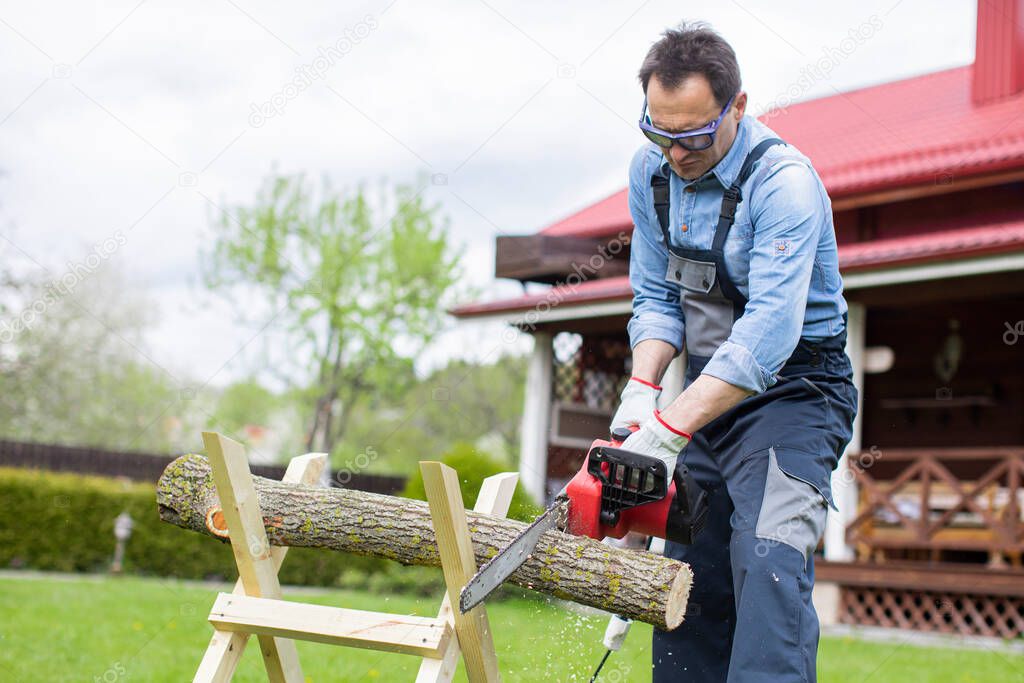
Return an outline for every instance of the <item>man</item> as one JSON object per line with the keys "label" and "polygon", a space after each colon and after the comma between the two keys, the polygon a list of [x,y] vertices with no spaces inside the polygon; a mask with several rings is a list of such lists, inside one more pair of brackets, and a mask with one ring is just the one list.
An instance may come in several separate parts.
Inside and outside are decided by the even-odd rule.
{"label": "man", "polygon": [[[808,159],[745,112],[747,103],[733,49],[705,25],[685,25],[666,33],[649,51],[638,74],[646,97],[640,127],[651,142],[636,153],[631,163],[629,201],[635,229],[631,245],[630,279],[634,292],[633,315],[628,327],[632,349],[632,374],[611,427],[640,425],[621,447],[663,459],[671,469],[685,465],[709,497],[707,526],[690,547],[668,542],[665,554],[690,563],[695,584],[684,624],[673,632],[654,632],[654,681],[814,682],[819,623],[811,601],[814,551],[825,527],[826,505],[831,504],[830,474],[850,437],[857,399],[845,346],[847,305],[843,297],[829,197]],[[686,349],[686,389],[661,411],[656,410],[660,382],[671,360]]]}

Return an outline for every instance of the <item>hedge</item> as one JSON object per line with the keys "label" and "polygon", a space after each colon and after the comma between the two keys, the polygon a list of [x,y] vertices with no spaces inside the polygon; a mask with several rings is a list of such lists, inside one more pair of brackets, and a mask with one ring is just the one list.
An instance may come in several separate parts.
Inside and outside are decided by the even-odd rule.
{"label": "hedge", "polygon": [[[118,514],[127,510],[134,522],[133,532],[126,546],[124,569],[126,573],[193,579],[234,579],[237,575],[229,544],[159,521],[155,500],[155,486],[101,477],[5,468],[0,468],[0,567],[76,572],[107,571],[114,551],[113,523]],[[352,583],[353,574],[393,574],[392,562],[317,549],[292,548],[282,566],[280,574],[283,583],[334,586]]]}

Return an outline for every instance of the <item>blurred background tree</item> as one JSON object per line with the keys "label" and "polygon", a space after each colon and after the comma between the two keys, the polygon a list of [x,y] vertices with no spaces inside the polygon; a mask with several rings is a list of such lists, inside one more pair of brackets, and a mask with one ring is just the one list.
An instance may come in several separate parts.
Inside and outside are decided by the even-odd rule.
{"label": "blurred background tree", "polygon": [[426,205],[414,187],[382,185],[374,194],[362,187],[338,192],[325,181],[316,189],[301,176],[271,175],[252,204],[227,210],[215,220],[215,244],[205,263],[205,281],[210,288],[231,295],[239,288],[254,290],[276,313],[275,318],[286,330],[287,356],[298,361],[307,361],[308,382],[294,381],[307,426],[305,449],[331,452],[349,427],[353,413],[363,400],[397,401],[414,382],[413,362],[443,326],[446,298],[458,276],[458,253],[449,242],[446,220],[439,216],[437,207]]}
{"label": "blurred background tree", "polygon": [[230,384],[222,391],[217,401],[213,416],[223,428],[232,432],[240,432],[248,425],[269,425],[277,411],[285,404],[284,400],[262,385],[253,377]]}
{"label": "blurred background tree", "polygon": [[36,312],[22,319],[30,321],[0,347],[0,437],[17,440],[165,452],[181,447],[183,437],[196,437],[195,405],[181,399],[180,380],[148,357],[142,335],[153,319],[153,303],[137,290],[126,286],[123,275],[109,262],[77,283],[71,291],[59,295],[49,282],[37,281],[21,287],[23,297],[10,311]]}
{"label": "blurred background tree", "polygon": [[486,364],[454,360],[415,383],[395,402],[376,397],[356,407],[347,436],[336,448],[333,460],[337,467],[352,467],[347,463],[358,463],[358,455],[370,449],[380,457],[374,461],[372,469],[404,474],[416,472],[418,460],[434,459],[451,450],[456,442],[464,442],[500,464],[507,470],[516,468],[526,369],[526,357],[502,356],[492,363]]}

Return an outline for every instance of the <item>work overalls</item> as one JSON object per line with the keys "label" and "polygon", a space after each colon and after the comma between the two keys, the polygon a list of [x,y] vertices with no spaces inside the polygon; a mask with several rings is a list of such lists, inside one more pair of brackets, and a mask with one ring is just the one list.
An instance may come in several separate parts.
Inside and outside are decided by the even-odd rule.
{"label": "work overalls", "polygon": [[[818,620],[811,602],[814,551],[825,527],[826,504],[831,505],[830,475],[850,437],[858,399],[846,350],[845,317],[841,334],[814,342],[802,338],[770,388],[745,400],[695,433],[678,459],[708,493],[709,507],[705,529],[690,546],[667,542],[665,555],[690,563],[695,577],[684,623],[671,633],[655,630],[653,642],[654,682],[815,682]],[[723,250],[741,195],[739,189],[766,148],[783,141],[771,138],[757,145],[748,155],[734,184],[724,192],[720,219],[709,251],[672,247],[668,226],[669,180],[656,174],[652,179],[655,207],[669,251],[667,279],[680,286],[687,354],[686,386],[695,380],[743,312],[747,301],[730,277]]]}

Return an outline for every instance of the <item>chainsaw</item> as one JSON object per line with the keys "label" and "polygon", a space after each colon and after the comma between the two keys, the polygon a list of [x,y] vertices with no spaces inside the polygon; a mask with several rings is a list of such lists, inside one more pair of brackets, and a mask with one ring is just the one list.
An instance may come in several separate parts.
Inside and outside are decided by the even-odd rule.
{"label": "chainsaw", "polygon": [[690,544],[703,527],[707,511],[706,493],[696,482],[685,466],[679,465],[670,473],[665,462],[657,458],[624,450],[620,446],[633,430],[621,428],[612,431],[611,440],[596,439],[592,444],[581,468],[547,509],[512,542],[489,560],[463,588],[460,597],[460,611],[465,613],[480,603],[526,561],[545,532],[554,529],[599,540],[608,537],[620,539],[630,531],[683,544]]}

